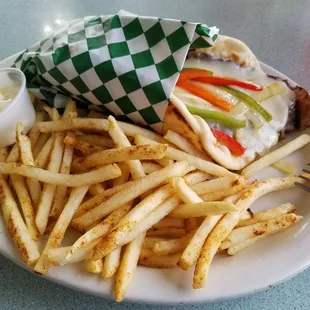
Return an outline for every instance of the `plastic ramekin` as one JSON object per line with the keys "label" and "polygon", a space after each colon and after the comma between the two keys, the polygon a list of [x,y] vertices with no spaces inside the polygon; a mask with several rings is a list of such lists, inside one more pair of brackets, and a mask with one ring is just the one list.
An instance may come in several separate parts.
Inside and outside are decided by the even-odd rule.
{"label": "plastic ramekin", "polygon": [[8,78],[19,83],[20,87],[18,92],[11,102],[0,112],[0,147],[4,147],[13,144],[16,140],[16,126],[19,121],[24,125],[24,133],[28,133],[35,121],[36,115],[33,105],[26,87],[26,80],[25,76],[21,70],[13,68],[4,68],[0,70],[0,88],[5,87],[7,82]]}

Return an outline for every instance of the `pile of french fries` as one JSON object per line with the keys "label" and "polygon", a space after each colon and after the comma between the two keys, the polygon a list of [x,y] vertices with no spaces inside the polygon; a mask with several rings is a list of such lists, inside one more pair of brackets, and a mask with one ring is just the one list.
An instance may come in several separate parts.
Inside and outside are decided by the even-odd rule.
{"label": "pile of french fries", "polygon": [[[298,140],[275,151],[277,156],[268,155],[247,167],[240,176],[210,161],[208,156],[194,149],[189,142],[171,130],[163,137],[137,126],[116,121],[111,115],[106,119],[94,112],[83,118],[79,117],[75,103],[69,100],[62,116],[54,109],[39,105],[36,123],[27,135],[23,134],[23,126],[19,123],[16,129],[17,141],[15,145],[0,149],[0,201],[4,218],[8,231],[19,251],[24,262],[37,273],[44,275],[53,267],[83,261],[87,272],[101,274],[103,281],[114,277],[114,297],[116,301],[122,301],[133,279],[137,265],[158,268],[169,268],[178,267],[187,270],[194,265],[193,288],[203,288],[215,253],[226,250],[229,255],[235,255],[257,241],[297,223],[302,217],[295,214],[295,207],[288,202],[269,210],[253,213],[249,208],[261,196],[271,192],[294,187],[294,182],[304,182],[295,176],[250,182],[246,179],[309,142],[309,136],[303,135]],[[80,236],[71,246],[63,247],[62,242],[69,227],[80,232]],[[49,238],[40,254],[37,241],[47,233]]]}

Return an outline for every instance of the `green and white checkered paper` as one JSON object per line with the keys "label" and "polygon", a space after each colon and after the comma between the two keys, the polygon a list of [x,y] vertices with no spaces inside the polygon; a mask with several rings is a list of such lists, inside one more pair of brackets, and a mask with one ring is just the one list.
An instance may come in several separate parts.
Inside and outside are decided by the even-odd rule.
{"label": "green and white checkered paper", "polygon": [[189,48],[206,47],[212,46],[218,35],[218,29],[201,24],[185,22],[178,20],[139,16],[122,11],[115,15],[91,16],[76,20],[70,23],[67,28],[52,35],[24,51],[17,59],[14,66],[21,69],[26,75],[28,88],[40,99],[46,100],[49,105],[62,109],[70,96],[77,101],[80,106],[88,108],[90,104],[95,105],[106,113],[111,113],[121,118],[129,120],[140,125],[149,125],[155,130],[160,132],[168,101],[184,63]]}

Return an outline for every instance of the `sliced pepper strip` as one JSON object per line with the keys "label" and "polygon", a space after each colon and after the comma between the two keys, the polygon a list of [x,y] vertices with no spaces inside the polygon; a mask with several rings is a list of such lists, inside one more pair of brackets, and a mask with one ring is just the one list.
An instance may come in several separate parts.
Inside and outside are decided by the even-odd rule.
{"label": "sliced pepper strip", "polygon": [[187,80],[178,80],[177,85],[178,86],[205,100],[227,112],[231,111],[232,108],[230,103],[216,96],[209,91]]}
{"label": "sliced pepper strip", "polygon": [[233,79],[221,77],[217,77],[211,76],[201,75],[200,77],[192,78],[196,81],[202,82],[204,83],[208,83],[216,85],[232,85],[237,86],[242,88],[251,90],[256,91],[261,91],[263,88],[259,85],[249,82],[241,81]]}
{"label": "sliced pepper strip", "polygon": [[212,120],[217,122],[227,127],[232,128],[241,128],[246,127],[247,123],[246,124],[246,120],[241,120],[234,117],[221,112],[202,109],[195,107],[187,105],[186,106],[186,107],[191,114],[200,116],[201,117],[206,120]]}
{"label": "sliced pepper strip", "polygon": [[246,150],[238,141],[225,133],[221,131],[215,129],[211,129],[212,132],[214,136],[217,140],[220,143],[226,146],[230,151],[233,155],[238,156],[242,156]]}
{"label": "sliced pepper strip", "polygon": [[269,122],[273,119],[272,118],[271,114],[267,111],[255,100],[251,97],[245,93],[235,89],[229,87],[223,86],[221,86],[221,88],[229,93],[234,96],[241,99],[249,108],[257,112],[262,115],[263,118],[268,122]]}
{"label": "sliced pepper strip", "polygon": [[180,74],[179,79],[180,80],[188,80],[197,78],[202,77],[208,77],[212,76],[213,73],[210,71],[202,69],[186,68],[184,68]]}

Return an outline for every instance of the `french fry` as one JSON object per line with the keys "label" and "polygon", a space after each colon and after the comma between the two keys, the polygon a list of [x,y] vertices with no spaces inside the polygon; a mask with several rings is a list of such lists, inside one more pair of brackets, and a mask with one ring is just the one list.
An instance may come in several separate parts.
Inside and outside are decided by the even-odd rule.
{"label": "french fry", "polygon": [[[41,234],[44,234],[45,229],[47,224],[50,212],[55,195],[56,190],[56,186],[53,184],[44,184],[43,187],[40,199],[37,210],[36,217],[36,224]],[[54,144],[50,158],[50,162],[47,168],[47,170],[54,173],[58,173],[61,165],[63,155],[64,147],[63,138],[64,140],[64,133],[57,133],[56,135]]]}
{"label": "french fry", "polygon": [[72,246],[69,252],[68,251],[67,259],[70,259],[71,256],[82,247],[93,242],[95,240],[99,240],[97,239],[102,238],[109,233],[112,228],[127,214],[130,209],[132,205],[132,202],[130,202],[117,209],[113,212],[105,219],[99,224],[89,230],[76,241]]}
{"label": "french fry", "polygon": [[84,265],[87,272],[91,273],[98,274],[102,272],[103,264],[102,258],[101,260],[94,261],[91,259],[85,259],[84,261]]}
{"label": "french fry", "polygon": [[237,211],[231,212],[225,215],[214,228],[206,240],[203,246],[195,268],[193,287],[196,288],[202,288],[207,278],[210,265],[214,256],[218,250],[222,242],[226,239],[233,229],[238,223],[241,213],[248,209],[252,203],[254,203],[257,199],[266,194],[275,191],[282,190],[294,187],[294,182],[303,182],[299,177],[287,177],[285,178],[275,178],[260,182],[261,183],[255,182],[250,186],[248,190],[236,203]]}
{"label": "french fry", "polygon": [[217,191],[207,193],[201,196],[202,200],[206,202],[211,201],[219,201],[224,199],[225,198],[235,194],[239,192],[245,188],[246,186],[247,188],[247,184],[238,182],[239,183],[231,187],[222,189]]}
{"label": "french fry", "polygon": [[50,158],[50,154],[52,150],[55,140],[56,135],[51,135],[43,146],[40,150],[37,155],[35,154],[37,153],[33,152],[33,155],[35,159],[35,165],[36,167],[45,169],[48,163]]}
{"label": "french fry", "polygon": [[[147,215],[139,213],[134,216],[136,225],[132,226],[130,225],[133,230],[129,231],[127,226],[131,222],[126,220],[127,224],[122,226],[118,225],[117,229],[113,230],[106,238],[99,242],[95,249],[94,258],[97,259],[101,258],[105,256],[117,247],[128,243],[131,241],[141,233],[146,231],[149,229],[165,217],[175,208],[180,204],[181,200],[177,194],[173,194],[165,200],[154,210]],[[200,180],[196,178],[190,178],[187,182],[193,182],[188,184],[190,185],[196,184],[194,183]],[[138,222],[137,219],[143,219]]]}
{"label": "french fry", "polygon": [[166,256],[158,256],[153,253],[152,250],[148,249],[142,248],[139,259],[138,264],[143,266],[155,268],[173,268],[177,267],[177,263],[180,256],[181,255],[177,254]]}
{"label": "french fry", "polygon": [[[230,188],[240,185],[244,184],[246,187],[246,183],[243,177],[234,177],[228,176],[226,177],[221,177],[214,179],[208,180],[195,185],[192,189],[200,196],[212,193],[221,191],[225,192],[229,192]],[[217,201],[217,199],[216,199],[212,201]],[[207,200],[210,201],[212,200]]]}
{"label": "french fry", "polygon": [[9,153],[9,155],[7,157],[6,162],[11,163],[16,163],[19,159],[20,155],[19,150],[19,146],[16,142],[13,146],[13,147]]}
{"label": "french fry", "polygon": [[240,214],[240,218],[239,221],[238,226],[244,221],[251,219],[253,216],[253,214],[251,210],[249,209],[245,211]]}
{"label": "french fry", "polygon": [[102,277],[106,280],[114,276],[114,275],[118,269],[120,264],[121,254],[121,252],[122,248],[120,247],[114,250],[104,258],[103,266],[101,274]]}
{"label": "french fry", "polygon": [[50,249],[59,247],[66,231],[69,225],[74,213],[83,199],[88,190],[88,185],[83,187],[75,188],[71,193],[68,201],[57,221],[55,226],[50,235],[43,251],[38,262],[36,264],[34,268],[34,272],[41,274],[46,274],[51,264],[47,256]]}
{"label": "french fry", "polygon": [[120,302],[122,301],[133,279],[136,267],[137,266],[141,250],[144,238],[145,238],[145,233],[142,233],[139,237],[135,238],[135,239],[125,246],[123,256],[121,260],[119,268],[116,274],[114,291],[114,295],[115,301]]}
{"label": "french fry", "polygon": [[297,167],[295,165],[284,159],[282,159],[278,161],[271,165],[274,168],[286,174],[291,175],[295,173],[297,169]]}
{"label": "french fry", "polygon": [[2,147],[4,148],[0,148],[0,162],[4,162],[6,161],[9,154],[9,152],[8,147]]}
{"label": "french fry", "polygon": [[90,155],[97,152],[105,150],[105,148],[99,146],[93,145],[85,141],[83,141],[78,138],[74,136],[66,135],[64,142],[66,146],[69,146],[80,151],[84,156]]}
{"label": "french fry", "polygon": [[184,251],[189,242],[193,236],[195,232],[196,231],[193,231],[189,232],[184,236],[180,238],[173,239],[160,241],[156,243],[152,249],[152,250],[156,255],[161,256],[165,256],[179,253]]}
{"label": "french fry", "polygon": [[179,228],[169,227],[167,228],[152,228],[147,231],[147,236],[150,237],[150,236],[153,237],[153,236],[160,237],[168,236],[172,238],[176,238],[185,236],[186,235],[186,231],[182,228]]}
{"label": "french fry", "polygon": [[247,226],[242,227],[234,229],[223,242],[220,247],[220,251],[226,249],[233,245],[241,243],[251,238],[262,235],[266,234],[270,234],[284,229],[298,222],[302,217],[298,216],[293,213],[285,214],[268,220]]}
{"label": "french fry", "polygon": [[273,151],[254,162],[249,165],[245,168],[243,169],[242,174],[243,175],[248,178],[254,175],[258,172],[267,167],[275,163],[281,159],[285,157],[299,149],[303,147],[310,142],[310,136],[306,134],[304,134],[283,146]]}
{"label": "french fry", "polygon": [[52,135],[49,133],[41,133],[36,143],[33,148],[33,155],[34,159],[37,159],[38,156],[42,150],[42,149],[45,145]]}
{"label": "french fry", "polygon": [[152,212],[147,216],[133,228],[130,232],[122,233],[117,233],[117,230],[113,230],[106,238],[100,241],[96,246],[94,250],[93,259],[99,259],[105,256],[118,247],[126,244],[132,241],[142,233],[146,231],[166,216],[176,207],[180,204],[181,200],[178,195],[174,194],[167,199]]}
{"label": "french fry", "polygon": [[90,185],[89,192],[92,196],[96,196],[102,194],[105,190],[105,186],[103,184],[105,183],[99,183],[95,184],[91,186]]}
{"label": "french fry", "polygon": [[[68,187],[60,185],[56,187],[56,190],[53,202],[51,209],[50,214],[51,217],[58,218],[64,207],[67,193],[67,188]],[[71,165],[72,161],[73,153],[73,148],[67,145],[64,148],[63,156],[59,172],[63,174],[70,174]],[[74,138],[75,134],[74,132],[68,132],[66,136],[66,137],[70,137]]]}
{"label": "french fry", "polygon": [[[110,197],[119,190],[126,186],[124,184],[128,182],[130,175],[130,170],[128,164],[127,166],[127,162],[120,162],[118,165],[122,172],[122,175],[119,177],[113,180],[113,185],[112,189],[110,189],[108,194],[109,196]],[[102,202],[105,200],[100,200],[100,202],[97,200],[96,204],[98,205]],[[123,185],[125,186],[122,186]],[[98,198],[99,200],[99,197]]]}
{"label": "french fry", "polygon": [[[108,118],[109,124],[109,128],[108,130],[109,134],[118,148],[125,147],[130,147],[131,145],[128,139],[121,129],[113,116],[109,116]],[[132,176],[134,180],[136,180],[140,178],[145,176],[145,173],[141,163],[139,160],[128,160],[126,162],[130,170]]]}
{"label": "french fry", "polygon": [[158,163],[158,164],[164,167],[171,165],[174,163],[174,160],[170,158],[164,157],[161,159],[154,160]]}
{"label": "french fry", "polygon": [[199,186],[198,184],[207,180],[211,178],[211,176],[207,173],[200,171],[199,171],[196,170],[189,173],[183,177],[184,181],[188,184],[192,184],[192,189],[195,191],[196,186],[200,187]]}
{"label": "french fry", "polygon": [[250,246],[256,242],[265,238],[269,235],[268,234],[264,234],[266,235],[257,236],[246,240],[238,244],[234,245],[233,245],[227,249],[227,253],[232,256],[237,254],[241,251],[242,251]]}
{"label": "french fry", "polygon": [[244,220],[238,223],[239,227],[251,225],[260,222],[268,220],[294,211],[295,210],[295,206],[290,203],[286,203],[271,209],[259,212],[253,214],[252,218],[247,220]]}
{"label": "french fry", "polygon": [[[197,260],[199,256],[202,247],[205,241],[209,234],[217,223],[221,217],[221,215],[206,217],[195,233],[180,257],[178,264],[182,269],[186,270],[192,266]],[[177,190],[178,194],[185,203],[198,203],[203,202],[201,198],[192,190],[188,187],[182,178],[179,178],[172,182],[175,189]]]}
{"label": "french fry", "polygon": [[78,135],[78,139],[82,141],[86,142],[92,145],[105,148],[112,148],[116,145],[115,144],[111,138],[100,135],[95,135],[87,134],[85,135]]}
{"label": "french fry", "polygon": [[66,247],[52,248],[48,250],[47,257],[48,261],[53,265],[58,266],[58,265],[63,266],[67,264],[70,264],[78,262],[83,261],[86,259],[90,259],[91,258],[93,254],[93,249],[97,242],[98,244],[98,240],[94,240],[94,241],[77,250],[74,255],[67,259],[67,255],[71,248],[71,246]]}
{"label": "french fry", "polygon": [[[38,231],[35,226],[34,217],[34,208],[38,205],[41,193],[41,186],[38,180],[27,178],[25,180],[29,191],[29,195],[24,183],[24,178],[20,176],[13,176],[13,177],[17,183],[16,186],[22,189],[23,194],[22,194],[24,198],[19,197],[22,199],[21,204],[27,204],[28,207],[25,206],[30,212],[28,216],[29,221],[32,221],[31,229],[34,235],[36,241],[38,237]],[[31,149],[32,144],[30,138],[22,134],[23,126],[20,122],[17,126],[17,131],[16,135],[20,151],[20,155],[21,163],[27,165],[34,166],[34,162],[33,155]],[[35,133],[34,131],[32,137],[35,138]],[[26,220],[27,222],[27,217],[24,213]]]}
{"label": "french fry", "polygon": [[[191,155],[184,152],[168,146],[166,151],[165,156],[178,161],[185,161],[185,160],[191,165],[202,171],[209,173],[212,175],[217,176],[233,176],[234,174],[226,169],[218,165],[213,163],[196,157]],[[158,144],[156,142],[138,134],[135,137],[135,143],[138,145],[143,145],[147,144],[154,145]]]}
{"label": "french fry", "polygon": [[128,186],[121,191],[119,191],[114,195],[104,202],[99,205],[88,211],[83,215],[73,220],[73,224],[79,229],[83,229],[86,227],[88,227],[105,216],[112,212],[120,206],[140,196],[151,189],[156,187],[168,180],[171,176],[181,175],[188,172],[190,168],[186,162],[180,162],[169,166],[168,166],[159,171],[157,171],[133,182]]}
{"label": "french fry", "polygon": [[40,255],[36,244],[33,240],[22,218],[12,193],[7,183],[0,174],[0,202],[4,218],[9,234],[12,238],[20,253],[22,258],[26,265],[31,266],[37,261]]}
{"label": "french fry", "polygon": [[162,169],[162,166],[156,163],[152,162],[144,161],[143,163],[142,161],[142,166],[146,174],[150,174],[151,173],[159,170]]}
{"label": "french fry", "polygon": [[120,176],[121,172],[118,166],[115,164],[104,166],[92,171],[79,174],[71,175],[55,173],[45,170],[38,168],[20,164],[12,163],[4,163],[0,162],[0,174],[16,174],[31,178],[34,178],[42,182],[57,185],[64,185],[70,187],[79,187],[85,185],[90,185],[103,182],[110,179]]}
{"label": "french fry", "polygon": [[110,149],[94,153],[85,157],[74,159],[72,163],[72,168],[76,171],[81,171],[100,165],[104,165],[117,162],[124,161],[134,160],[139,159],[143,160],[150,159],[158,159],[163,157],[166,151],[167,147],[166,145],[153,146],[149,145],[140,145],[138,146],[134,146],[122,147],[114,149]]}
{"label": "french fry", "polygon": [[29,139],[31,144],[32,149],[33,149],[35,145],[39,138],[40,134],[39,127],[38,129],[37,123],[44,121],[45,115],[45,113],[43,112],[36,112],[36,119],[35,123],[31,129],[30,130],[28,134]]}
{"label": "french fry", "polygon": [[161,229],[162,228],[184,228],[184,220],[179,218],[176,218],[170,216],[163,218],[163,219],[153,226],[153,228]]}
{"label": "french fry", "polygon": [[212,161],[212,159],[204,152],[202,152],[196,149],[193,144],[192,144],[186,139],[174,131],[168,130],[169,131],[165,134],[164,139],[165,139],[176,146],[181,150],[189,154],[204,160]]}
{"label": "french fry", "polygon": [[[63,119],[58,121],[54,121],[44,122],[38,123],[39,130],[42,132],[66,131],[69,130],[79,130],[104,131],[108,131],[109,124],[107,119],[99,119],[79,118],[74,119]],[[125,134],[128,136],[134,137],[138,134],[158,142],[161,143],[166,143],[166,141],[159,135],[153,132],[135,125],[130,124],[118,121],[118,124]]]}
{"label": "french fry", "polygon": [[170,216],[178,218],[184,218],[182,219],[193,217],[204,217],[212,215],[218,215],[234,211],[236,211],[236,207],[232,204],[225,202],[220,202],[205,202],[189,204],[184,204],[179,206],[175,209],[173,211],[170,215]]}

